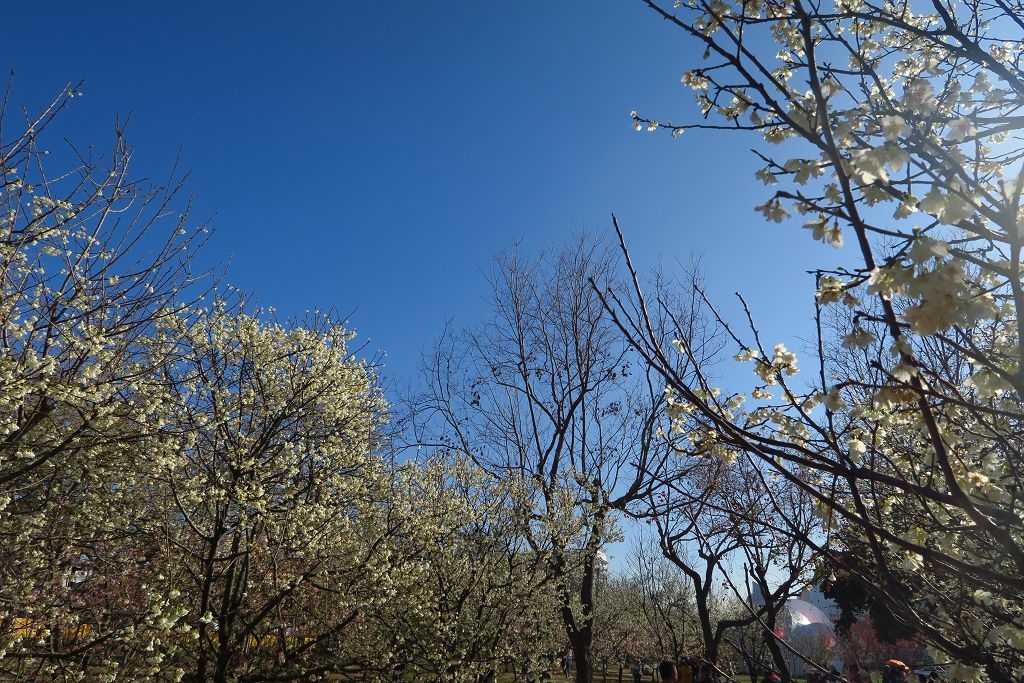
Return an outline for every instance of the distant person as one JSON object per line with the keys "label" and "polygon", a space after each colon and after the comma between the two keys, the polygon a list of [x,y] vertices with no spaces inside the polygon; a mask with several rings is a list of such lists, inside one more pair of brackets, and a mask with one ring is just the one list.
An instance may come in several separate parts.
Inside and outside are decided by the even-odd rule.
{"label": "distant person", "polygon": [[573,665],[573,654],[571,648],[566,650],[563,659],[563,671],[566,678],[571,678],[572,671]]}
{"label": "distant person", "polygon": [[658,666],[658,670],[662,683],[679,683],[679,674],[677,666],[675,662],[670,660],[663,660]]}
{"label": "distant person", "polygon": [[891,659],[886,662],[886,665],[883,674],[883,683],[904,683],[907,678],[907,673],[910,669],[902,661]]}
{"label": "distant person", "polygon": [[847,668],[847,678],[850,683],[869,683],[864,674],[857,663],[851,663]]}
{"label": "distant person", "polygon": [[634,683],[641,683],[641,680],[643,672],[643,661],[641,658],[637,658],[634,662],[631,667],[631,672],[633,677]]}
{"label": "distant person", "polygon": [[701,666],[697,675],[696,683],[718,683],[718,679],[717,674],[713,665],[709,663],[703,663]]}
{"label": "distant person", "polygon": [[680,683],[695,683],[695,678],[696,668],[694,660],[691,658],[686,658],[678,668],[678,674]]}

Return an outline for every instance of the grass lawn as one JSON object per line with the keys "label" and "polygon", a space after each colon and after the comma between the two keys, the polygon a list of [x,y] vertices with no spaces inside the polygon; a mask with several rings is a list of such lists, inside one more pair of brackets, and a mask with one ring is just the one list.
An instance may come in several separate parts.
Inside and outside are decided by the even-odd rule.
{"label": "grass lawn", "polygon": [[[575,679],[565,677],[560,670],[556,672],[552,672],[551,683],[575,683]],[[618,683],[618,669],[610,667],[607,673],[607,683]],[[498,679],[498,683],[514,683],[514,677],[512,673],[504,673],[499,675]],[[606,683],[603,672],[599,667],[595,672],[593,679],[594,683]],[[739,683],[749,683],[750,679],[748,675],[744,674],[738,674],[732,679]],[[624,669],[622,683],[633,683],[632,675],[628,669]],[[641,678],[641,683],[660,683],[660,679],[648,675]]]}
{"label": "grass lawn", "polygon": [[[594,672],[594,683],[618,683],[618,668],[609,667],[606,682],[600,669]],[[560,670],[556,672],[552,671],[551,683],[574,683],[574,679],[567,679]],[[498,683],[514,683],[514,676],[510,673],[502,673],[498,679]],[[732,679],[738,683],[750,683],[750,677],[745,674],[737,674]],[[623,671],[623,683],[633,683],[631,674],[628,669]],[[881,683],[882,678],[880,673],[872,673],[870,677],[872,683]],[[645,676],[640,683],[661,683],[658,679]],[[796,680],[803,680],[802,676]]]}
{"label": "grass lawn", "polygon": [[[618,667],[609,667],[606,679],[603,671],[599,667],[594,676],[594,683],[618,683]],[[550,683],[575,683],[575,679],[565,677],[560,670],[551,671]],[[505,672],[498,675],[498,683],[515,683],[515,676],[509,672]],[[750,677],[745,674],[737,674],[731,679],[737,683],[750,683]],[[352,683],[357,683],[362,680],[358,675],[353,677],[337,677],[330,680],[345,681]],[[628,669],[624,669],[621,683],[633,683],[632,675]],[[642,678],[641,683],[660,683],[659,678],[648,675]],[[877,673],[872,673],[870,679],[872,683],[881,683],[881,675]],[[802,677],[795,680],[802,681]]]}

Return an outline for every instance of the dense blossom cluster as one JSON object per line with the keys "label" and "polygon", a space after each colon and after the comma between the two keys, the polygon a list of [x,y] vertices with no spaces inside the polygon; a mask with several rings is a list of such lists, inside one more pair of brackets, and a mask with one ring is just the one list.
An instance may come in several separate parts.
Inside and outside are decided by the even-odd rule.
{"label": "dense blossom cluster", "polygon": [[0,143],[0,678],[12,680],[167,681],[190,680],[309,680],[357,667],[366,679],[387,679],[403,668],[432,679],[470,679],[499,657],[526,665],[551,644],[555,599],[542,585],[539,554],[526,552],[517,504],[524,494],[517,480],[500,481],[443,449],[427,460],[395,464],[383,434],[390,414],[371,365],[352,355],[350,332],[329,316],[316,313],[299,322],[277,322],[272,311],[250,311],[236,298],[214,295],[190,271],[190,255],[206,235],[174,211],[177,184],[149,189],[129,180],[130,151],[119,134],[107,167],[79,158],[68,172],[46,175],[45,128],[76,92],[72,89],[58,97],[18,138]]}

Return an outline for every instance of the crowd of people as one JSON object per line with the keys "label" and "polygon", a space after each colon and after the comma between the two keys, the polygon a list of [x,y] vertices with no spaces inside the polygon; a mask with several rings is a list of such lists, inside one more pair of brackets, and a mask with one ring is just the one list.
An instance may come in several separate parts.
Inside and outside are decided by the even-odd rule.
{"label": "crowd of people", "polygon": [[912,672],[909,666],[899,660],[891,659],[887,661],[883,671],[883,683],[902,683],[906,682],[915,683],[933,683],[941,678],[940,670],[933,667],[929,669],[922,668]]}
{"label": "crowd of people", "polygon": [[663,683],[719,683],[718,671],[710,663],[701,663],[691,658],[678,663],[668,660],[661,662],[658,667],[659,674]]}
{"label": "crowd of people", "polygon": [[[698,662],[690,658],[678,663],[666,660],[657,667],[663,683],[719,683],[718,672],[711,664]],[[937,683],[941,678],[940,669],[935,667],[923,668],[913,671],[902,661],[889,659],[882,668],[882,683]],[[843,676],[836,668],[822,669],[813,669],[807,672],[804,677],[808,683],[838,683],[843,680],[849,683],[872,683],[869,673],[855,663],[851,663]],[[782,683],[782,678],[778,672],[768,671],[763,673],[763,683]],[[634,674],[635,683],[640,683],[639,678]]]}
{"label": "crowd of people", "polygon": [[[711,664],[688,658],[677,662],[666,659],[656,667],[662,683],[720,683],[719,671]],[[934,667],[912,671],[904,662],[890,658],[882,668],[882,683],[937,683],[941,678],[940,670]],[[855,663],[848,666],[844,676],[835,669],[812,668],[803,677],[809,683],[873,683],[870,674]],[[644,678],[649,672],[649,668],[642,658],[636,658],[630,666],[633,683],[642,683]],[[573,655],[571,650],[566,650],[559,663],[564,676],[571,680],[573,676]],[[783,679],[778,672],[762,670],[760,679],[764,683],[782,683]],[[496,674],[491,668],[481,683],[496,683]],[[543,658],[549,665],[554,664],[556,658],[546,653]],[[546,670],[539,679],[541,683],[552,678]],[[529,683],[537,681],[531,672],[526,677]]]}

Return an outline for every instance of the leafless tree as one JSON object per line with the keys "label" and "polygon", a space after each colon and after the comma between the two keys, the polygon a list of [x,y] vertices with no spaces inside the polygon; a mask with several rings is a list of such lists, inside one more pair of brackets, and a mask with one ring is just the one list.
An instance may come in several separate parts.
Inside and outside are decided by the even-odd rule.
{"label": "leafless tree", "polygon": [[561,248],[532,260],[516,252],[497,257],[491,275],[491,316],[482,326],[446,334],[424,366],[429,391],[418,403],[420,441],[460,449],[495,476],[520,483],[518,505],[531,551],[544,556],[549,574],[557,584],[566,634],[573,650],[577,679],[582,683],[591,681],[598,554],[604,542],[616,537],[615,513],[649,492],[643,474],[667,453],[656,432],[663,404],[661,383],[639,366],[589,283],[592,277],[603,281],[615,277],[615,253],[602,241],[583,234]]}

